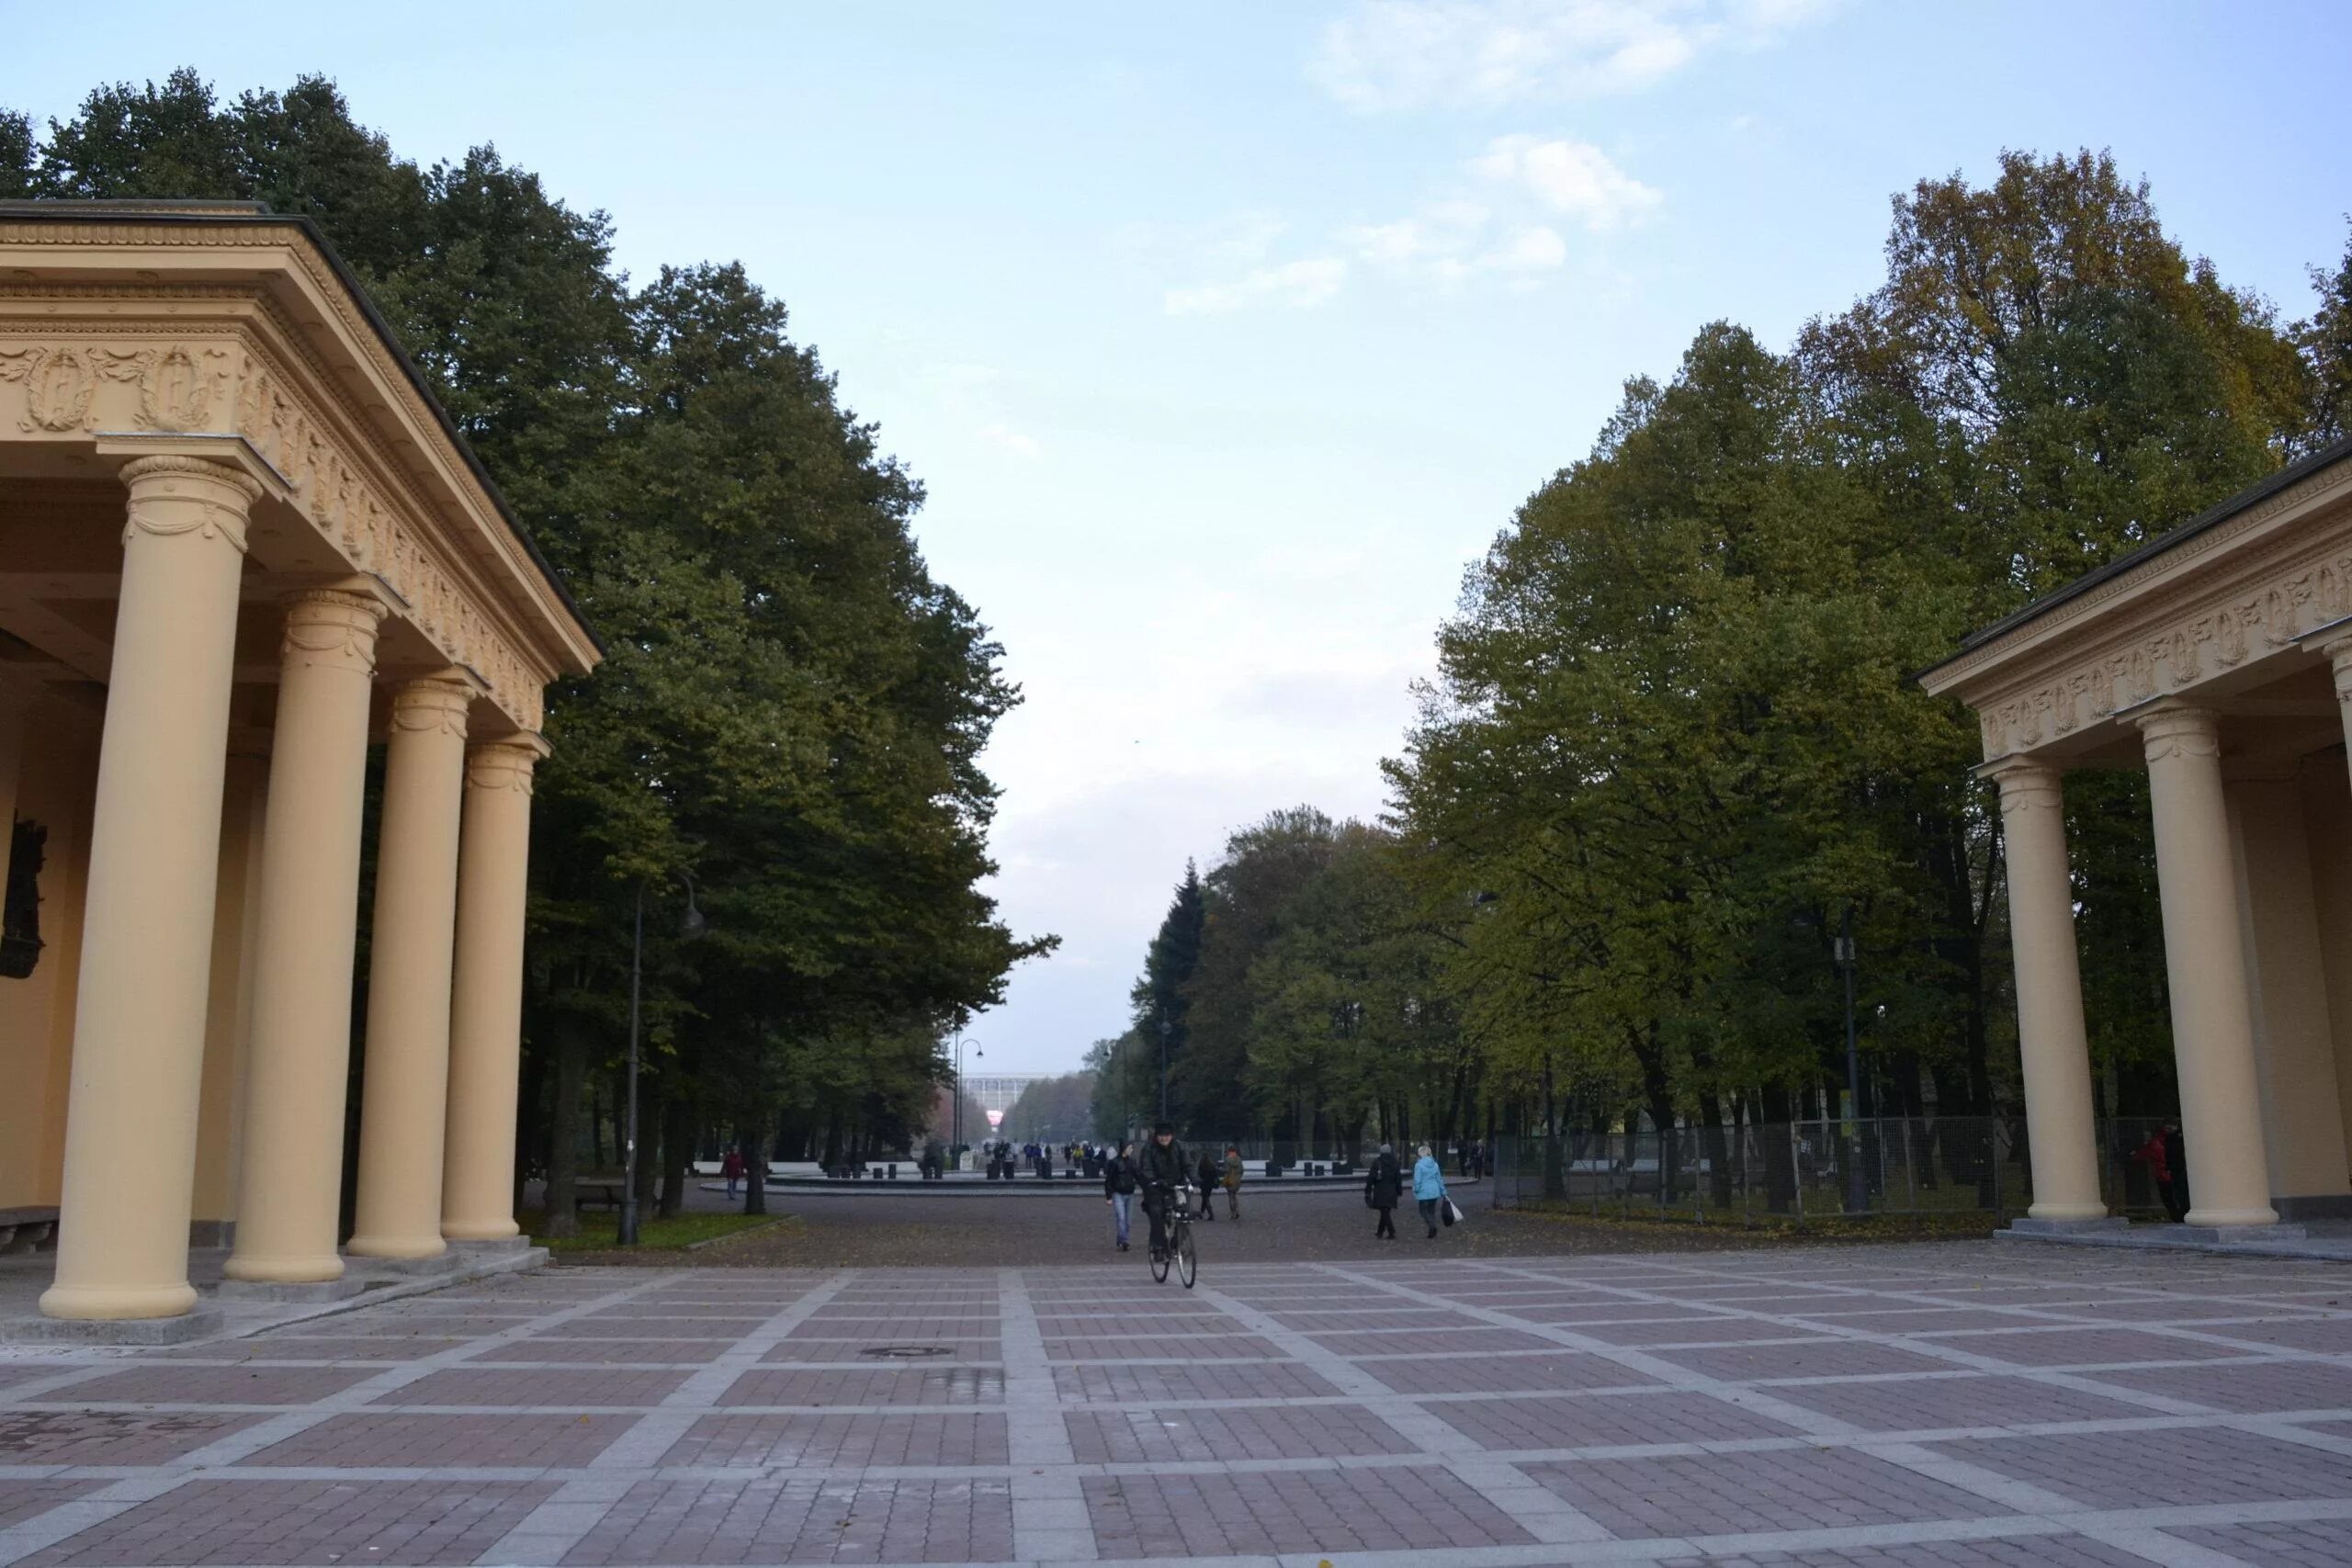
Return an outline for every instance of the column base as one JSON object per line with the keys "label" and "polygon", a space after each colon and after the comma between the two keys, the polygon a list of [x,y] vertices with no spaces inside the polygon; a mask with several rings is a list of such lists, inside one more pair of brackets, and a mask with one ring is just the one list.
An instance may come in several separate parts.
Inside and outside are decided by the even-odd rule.
{"label": "column base", "polygon": [[530,1250],[533,1245],[529,1237],[517,1234],[495,1238],[471,1238],[453,1237],[448,1240],[449,1250],[470,1260],[491,1257],[522,1253]]}
{"label": "column base", "polygon": [[2223,1244],[2304,1239],[2307,1234],[2304,1226],[2291,1224],[2271,1223],[2246,1224],[2206,1224],[2195,1223],[2163,1226],[2165,1236],[2185,1241]]}
{"label": "column base", "polygon": [[2184,1223],[2193,1228],[2256,1229],[2276,1227],[2280,1217],[2269,1208],[2234,1210],[2191,1207]]}
{"label": "column base", "polygon": [[345,1267],[340,1256],[271,1258],[232,1255],[223,1264],[223,1275],[230,1281],[276,1285],[333,1284],[344,1278]]}
{"label": "column base", "polygon": [[2122,1217],[2101,1216],[2075,1218],[2030,1215],[2012,1220],[2007,1230],[2025,1235],[2057,1235],[2120,1232],[2129,1228],[2129,1222]]}
{"label": "column base", "polygon": [[223,1332],[226,1321],[218,1308],[198,1308],[174,1316],[117,1319],[22,1317],[0,1321],[0,1340],[38,1343],[145,1346],[175,1345],[208,1337]]}
{"label": "column base", "polygon": [[71,1321],[119,1321],[171,1319],[187,1314],[195,1308],[198,1297],[193,1287],[183,1280],[175,1285],[119,1288],[53,1285],[40,1298],[40,1312],[48,1318]]}
{"label": "column base", "polygon": [[348,1277],[324,1280],[225,1280],[215,1289],[216,1297],[224,1300],[293,1303],[331,1302],[359,1295],[366,1288],[364,1280]]}
{"label": "column base", "polygon": [[401,1277],[428,1277],[458,1272],[467,1267],[469,1260],[465,1254],[446,1250],[439,1254],[427,1257],[363,1257],[356,1260],[365,1272]]}
{"label": "column base", "polygon": [[443,1257],[447,1251],[446,1240],[436,1233],[431,1235],[408,1237],[355,1235],[345,1244],[345,1252],[349,1258],[383,1261],[426,1259]]}

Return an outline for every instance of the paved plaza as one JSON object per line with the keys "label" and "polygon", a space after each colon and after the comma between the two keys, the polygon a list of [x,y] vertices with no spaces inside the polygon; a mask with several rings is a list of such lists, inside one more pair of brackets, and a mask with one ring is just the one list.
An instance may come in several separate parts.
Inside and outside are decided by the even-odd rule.
{"label": "paved plaza", "polygon": [[1207,1263],[1199,1291],[1152,1285],[1140,1261],[1043,1269],[555,1269],[363,1307],[243,1338],[166,1349],[0,1351],[0,1564],[613,1564],[1171,1562],[1510,1565],[1619,1562],[1912,1568],[1968,1564],[2342,1564],[2352,1561],[2352,1274],[2331,1265],[1958,1245],[1472,1259],[1402,1247],[1380,1261]]}

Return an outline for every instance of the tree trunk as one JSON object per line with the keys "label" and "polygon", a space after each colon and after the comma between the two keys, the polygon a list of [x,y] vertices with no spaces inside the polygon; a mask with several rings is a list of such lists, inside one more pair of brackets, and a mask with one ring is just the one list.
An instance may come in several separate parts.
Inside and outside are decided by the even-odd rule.
{"label": "tree trunk", "polygon": [[1713,1091],[1698,1096],[1703,1133],[1703,1149],[1709,1168],[1710,1201],[1717,1210],[1729,1210],[1733,1201],[1733,1179],[1721,1097]]}
{"label": "tree trunk", "polygon": [[565,1239],[578,1235],[577,1187],[581,1137],[580,1121],[586,1077],[583,1025],[568,1019],[557,1027],[546,1193],[546,1235]]}
{"label": "tree trunk", "polygon": [[637,1124],[638,1144],[632,1186],[641,1212],[655,1201],[657,1179],[663,1163],[663,1117],[667,1098],[662,1078],[648,1076],[640,1079]]}
{"label": "tree trunk", "polygon": [[739,1138],[747,1169],[747,1181],[742,1213],[749,1215],[763,1215],[768,1213],[765,1192],[767,1172],[766,1160],[766,1146],[763,1131],[756,1124],[742,1132]]}
{"label": "tree trunk", "polygon": [[695,1106],[690,1097],[677,1085],[666,1098],[662,1145],[662,1181],[658,1216],[664,1218],[674,1217],[683,1212],[693,1178],[693,1162],[696,1155]]}
{"label": "tree trunk", "polygon": [[1764,1120],[1758,1129],[1766,1168],[1768,1212],[1783,1214],[1791,1211],[1795,1197],[1797,1179],[1789,1123],[1794,1119],[1791,1093],[1785,1086],[1767,1086],[1761,1095]]}

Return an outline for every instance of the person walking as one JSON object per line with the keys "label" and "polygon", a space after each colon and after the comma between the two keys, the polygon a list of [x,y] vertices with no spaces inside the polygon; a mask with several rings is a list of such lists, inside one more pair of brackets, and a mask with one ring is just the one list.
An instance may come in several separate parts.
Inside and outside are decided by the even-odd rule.
{"label": "person walking", "polygon": [[1221,1179],[1221,1169],[1217,1160],[1208,1148],[1203,1147],[1194,1176],[1200,1190],[1200,1206],[1198,1215],[1201,1219],[1214,1221],[1213,1194]]}
{"label": "person walking", "polygon": [[1400,1164],[1390,1145],[1383,1144],[1367,1172],[1365,1193],[1367,1204],[1378,1211],[1379,1216],[1374,1239],[1396,1239],[1394,1213],[1401,1197],[1404,1182]]}
{"label": "person walking", "polygon": [[1425,1224],[1429,1239],[1437,1236],[1439,1221],[1438,1207],[1447,1197],[1442,1168],[1427,1144],[1419,1146],[1418,1156],[1412,1174],[1414,1197]]}
{"label": "person walking", "polygon": [[1129,1251],[1132,1209],[1138,1185],[1134,1161],[1134,1147],[1130,1143],[1115,1156],[1103,1160],[1105,1201],[1114,1208],[1115,1251]]}
{"label": "person walking", "polygon": [[720,1164],[720,1173],[726,1183],[726,1196],[730,1201],[736,1198],[738,1184],[745,1175],[744,1160],[739,1148],[730,1145],[725,1152]]}
{"label": "person walking", "polygon": [[1221,1179],[1227,1200],[1227,1215],[1230,1220],[1238,1221],[1238,1194],[1245,1168],[1237,1145],[1228,1144],[1222,1162]]}

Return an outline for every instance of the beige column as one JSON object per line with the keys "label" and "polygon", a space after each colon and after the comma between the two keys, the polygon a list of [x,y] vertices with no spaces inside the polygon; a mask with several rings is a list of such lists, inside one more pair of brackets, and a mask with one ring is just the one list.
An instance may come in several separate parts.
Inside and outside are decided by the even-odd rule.
{"label": "beige column", "polygon": [[267,1282],[333,1281],[344,1271],[337,1247],[364,789],[376,639],[384,607],[371,595],[324,589],[296,595],[287,604],[264,843],[235,1248],[224,1269],[231,1279]]}
{"label": "beige column", "polygon": [[2020,1048],[2034,1193],[2030,1217],[2041,1220],[2099,1219],[2108,1214],[2099,1189],[2091,1088],[2067,849],[2064,837],[2061,775],[2056,768],[2018,759],[1994,763],[1984,772],[1999,784],[2020,1036]]}
{"label": "beige column", "polygon": [[453,672],[412,680],[395,692],[385,773],[373,922],[355,1234],[346,1246],[352,1254],[401,1258],[435,1257],[447,1250],[439,1229],[448,1060],[453,934],[467,717],[473,689],[464,676]]}
{"label": "beige column", "polygon": [[88,864],[55,1279],[40,1307],[54,1318],[123,1319],[179,1315],[195,1304],[187,1262],[234,640],[248,511],[261,488],[236,469],[198,459],[163,456],[134,460],[122,470],[130,499]]}
{"label": "beige column", "polygon": [[2139,716],[2149,773],[2182,1119],[2192,1203],[2188,1223],[2202,1225],[2267,1225],[2278,1222],[2270,1204],[2249,995],[2236,904],[2237,893],[2222,777],[2217,718],[2211,710],[2168,702]]}
{"label": "beige column", "polygon": [[468,752],[459,866],[441,1230],[451,1241],[496,1241],[518,1235],[513,1204],[527,863],[533,770],[547,748],[537,737],[520,736],[473,746]]}

